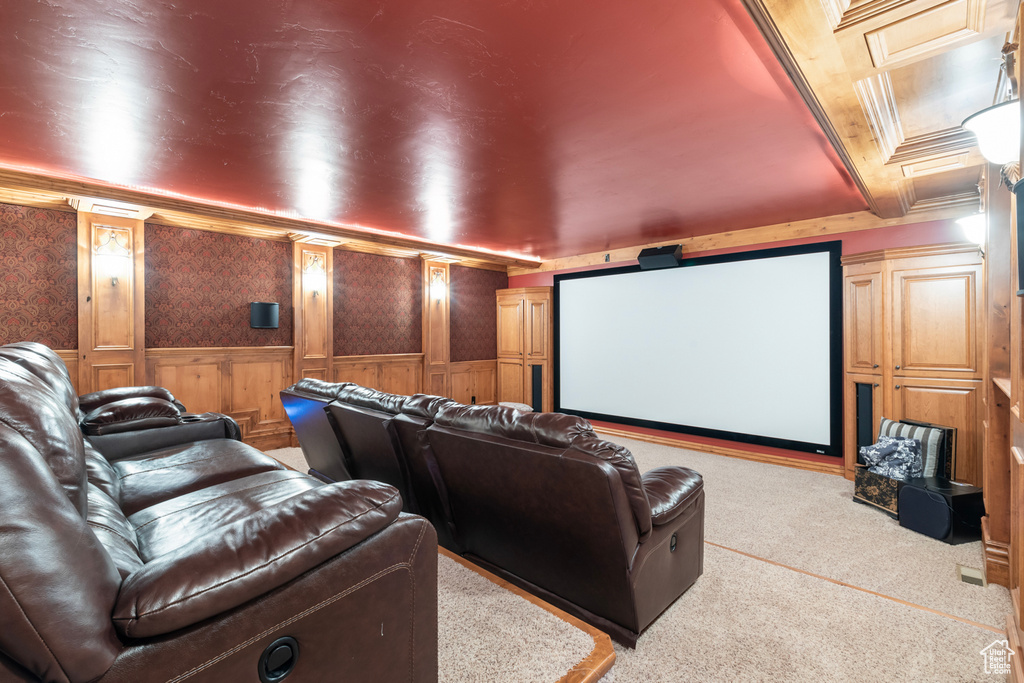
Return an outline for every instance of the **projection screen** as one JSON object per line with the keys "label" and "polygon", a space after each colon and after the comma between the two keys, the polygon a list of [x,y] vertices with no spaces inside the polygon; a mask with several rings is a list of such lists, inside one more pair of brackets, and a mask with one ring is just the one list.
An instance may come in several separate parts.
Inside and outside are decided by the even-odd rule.
{"label": "projection screen", "polygon": [[841,312],[842,280],[839,241],[686,260],[681,266],[648,271],[633,266],[555,276],[555,410],[583,417],[838,456],[841,436]]}

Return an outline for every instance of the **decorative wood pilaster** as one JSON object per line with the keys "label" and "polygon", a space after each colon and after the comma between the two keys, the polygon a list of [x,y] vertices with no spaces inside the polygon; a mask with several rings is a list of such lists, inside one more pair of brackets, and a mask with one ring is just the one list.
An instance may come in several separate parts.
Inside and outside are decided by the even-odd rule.
{"label": "decorative wood pilaster", "polygon": [[300,242],[293,244],[294,367],[294,380],[308,377],[330,381],[333,361],[333,251],[332,247]]}
{"label": "decorative wood pilaster", "polygon": [[78,216],[78,306],[79,334],[78,392],[87,393],[114,387],[145,384],[145,335],[144,312],[145,307],[144,220],[80,212]]}
{"label": "decorative wood pilaster", "polygon": [[449,396],[450,331],[449,316],[450,308],[449,263],[425,260],[423,264],[423,313],[422,318],[423,332],[424,374],[423,386],[426,393],[441,396]]}

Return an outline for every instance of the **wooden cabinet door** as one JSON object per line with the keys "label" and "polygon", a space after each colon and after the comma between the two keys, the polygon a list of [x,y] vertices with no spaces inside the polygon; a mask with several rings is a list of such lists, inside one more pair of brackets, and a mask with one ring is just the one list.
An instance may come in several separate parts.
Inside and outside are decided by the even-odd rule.
{"label": "wooden cabinet door", "polygon": [[541,297],[532,295],[525,300],[525,355],[528,362],[545,360],[550,357],[549,341],[551,336],[551,301],[549,296]]}
{"label": "wooden cabinet door", "polygon": [[499,358],[504,357],[517,357],[522,358],[523,352],[523,338],[524,302],[522,297],[508,298],[499,297],[497,301],[497,322],[498,344],[497,353]]}
{"label": "wooden cabinet door", "polygon": [[893,373],[899,375],[950,377],[964,376],[981,377],[981,362],[978,341],[982,265],[959,265],[939,268],[897,269],[892,272],[892,333]]}
{"label": "wooden cabinet door", "polygon": [[882,303],[882,281],[881,264],[875,263],[847,266],[844,282],[844,322],[846,331],[845,358],[847,372],[878,373],[883,360]]}
{"label": "wooden cabinet door", "polygon": [[913,419],[957,428],[957,441],[954,468],[954,479],[980,486],[982,482],[981,453],[981,432],[979,428],[979,409],[981,401],[982,380],[895,377],[892,392],[892,420]]}
{"label": "wooden cabinet door", "polygon": [[869,420],[872,427],[872,442],[877,440],[878,425],[883,414],[883,394],[881,385],[882,379],[880,375],[857,374],[846,374],[846,380],[844,388],[844,463],[847,478],[852,480],[858,453],[857,438],[858,425],[857,412],[857,384],[866,384],[871,386],[872,410],[870,416],[865,416],[861,418]]}
{"label": "wooden cabinet door", "polygon": [[498,393],[497,402],[510,402],[525,403],[524,398],[524,366],[522,361],[498,358],[497,366],[498,379],[497,383]]}

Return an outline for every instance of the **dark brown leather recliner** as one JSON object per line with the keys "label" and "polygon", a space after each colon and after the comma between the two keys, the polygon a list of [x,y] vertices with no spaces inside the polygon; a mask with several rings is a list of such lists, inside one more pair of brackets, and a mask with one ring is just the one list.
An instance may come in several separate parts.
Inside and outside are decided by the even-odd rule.
{"label": "dark brown leather recliner", "polygon": [[683,467],[662,467],[640,475],[630,451],[598,438],[586,419],[555,413],[523,413],[510,407],[443,404],[423,434],[428,457],[436,463],[443,483],[455,541],[465,557],[601,629],[619,641],[632,647],[641,633],[700,576],[703,570],[704,491],[700,474]]}
{"label": "dark brown leather recliner", "polygon": [[[405,511],[425,516],[434,523],[440,545],[457,553],[461,551],[453,536],[444,487],[429,451],[422,450],[422,431],[431,424],[440,406],[456,403],[449,399],[419,394],[409,397],[382,392],[353,384],[328,385],[314,380],[315,384],[299,384],[282,392],[283,400],[286,395],[299,422],[295,425],[297,433],[301,430],[304,438],[300,440],[311,468],[359,478],[387,482],[400,490]],[[335,438],[330,440],[318,419],[308,415],[324,404],[322,399],[308,396],[314,392],[323,397],[332,396],[334,400],[326,404],[326,417]],[[318,468],[313,468],[313,462],[323,462]],[[324,462],[325,457],[336,462]]]}
{"label": "dark brown leather recliner", "polygon": [[101,455],[80,427],[78,399],[58,358],[41,350],[0,347],[0,650],[0,681],[197,681],[262,680],[305,681],[437,681],[436,536],[425,519],[400,513],[400,498],[395,488],[378,482],[353,481],[329,485],[289,469],[239,441],[226,438],[184,441],[149,450],[155,434],[179,425],[153,426],[133,408],[122,407],[137,429],[120,428],[135,444],[114,462]]}
{"label": "dark brown leather recliner", "polygon": [[327,405],[337,397],[339,392],[351,383],[331,383],[311,378],[304,378],[280,392],[281,400],[309,466],[309,473],[325,481],[344,481],[352,478],[346,458],[326,409]]}
{"label": "dark brown leather recliner", "polygon": [[308,434],[308,439],[326,438],[350,470],[391,483],[405,492],[406,506],[433,522],[441,545],[477,563],[605,631],[624,644],[634,646],[640,633],[699,577],[703,569],[704,484],[698,473],[683,467],[658,468],[640,476],[630,451],[598,438],[587,420],[567,415],[522,412],[499,406],[467,406],[432,395],[398,396],[360,387],[322,384],[317,391],[335,399],[323,405],[335,432],[330,436]]}

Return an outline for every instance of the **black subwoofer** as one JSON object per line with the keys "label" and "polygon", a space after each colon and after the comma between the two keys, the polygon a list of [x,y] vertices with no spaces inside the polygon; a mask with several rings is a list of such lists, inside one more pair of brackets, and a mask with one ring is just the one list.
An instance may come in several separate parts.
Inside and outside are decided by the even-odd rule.
{"label": "black subwoofer", "polygon": [[898,496],[899,524],[904,527],[951,544],[956,544],[979,540],[981,536],[981,517],[985,514],[981,488],[965,484],[959,484],[940,477],[912,478],[901,484]]}

